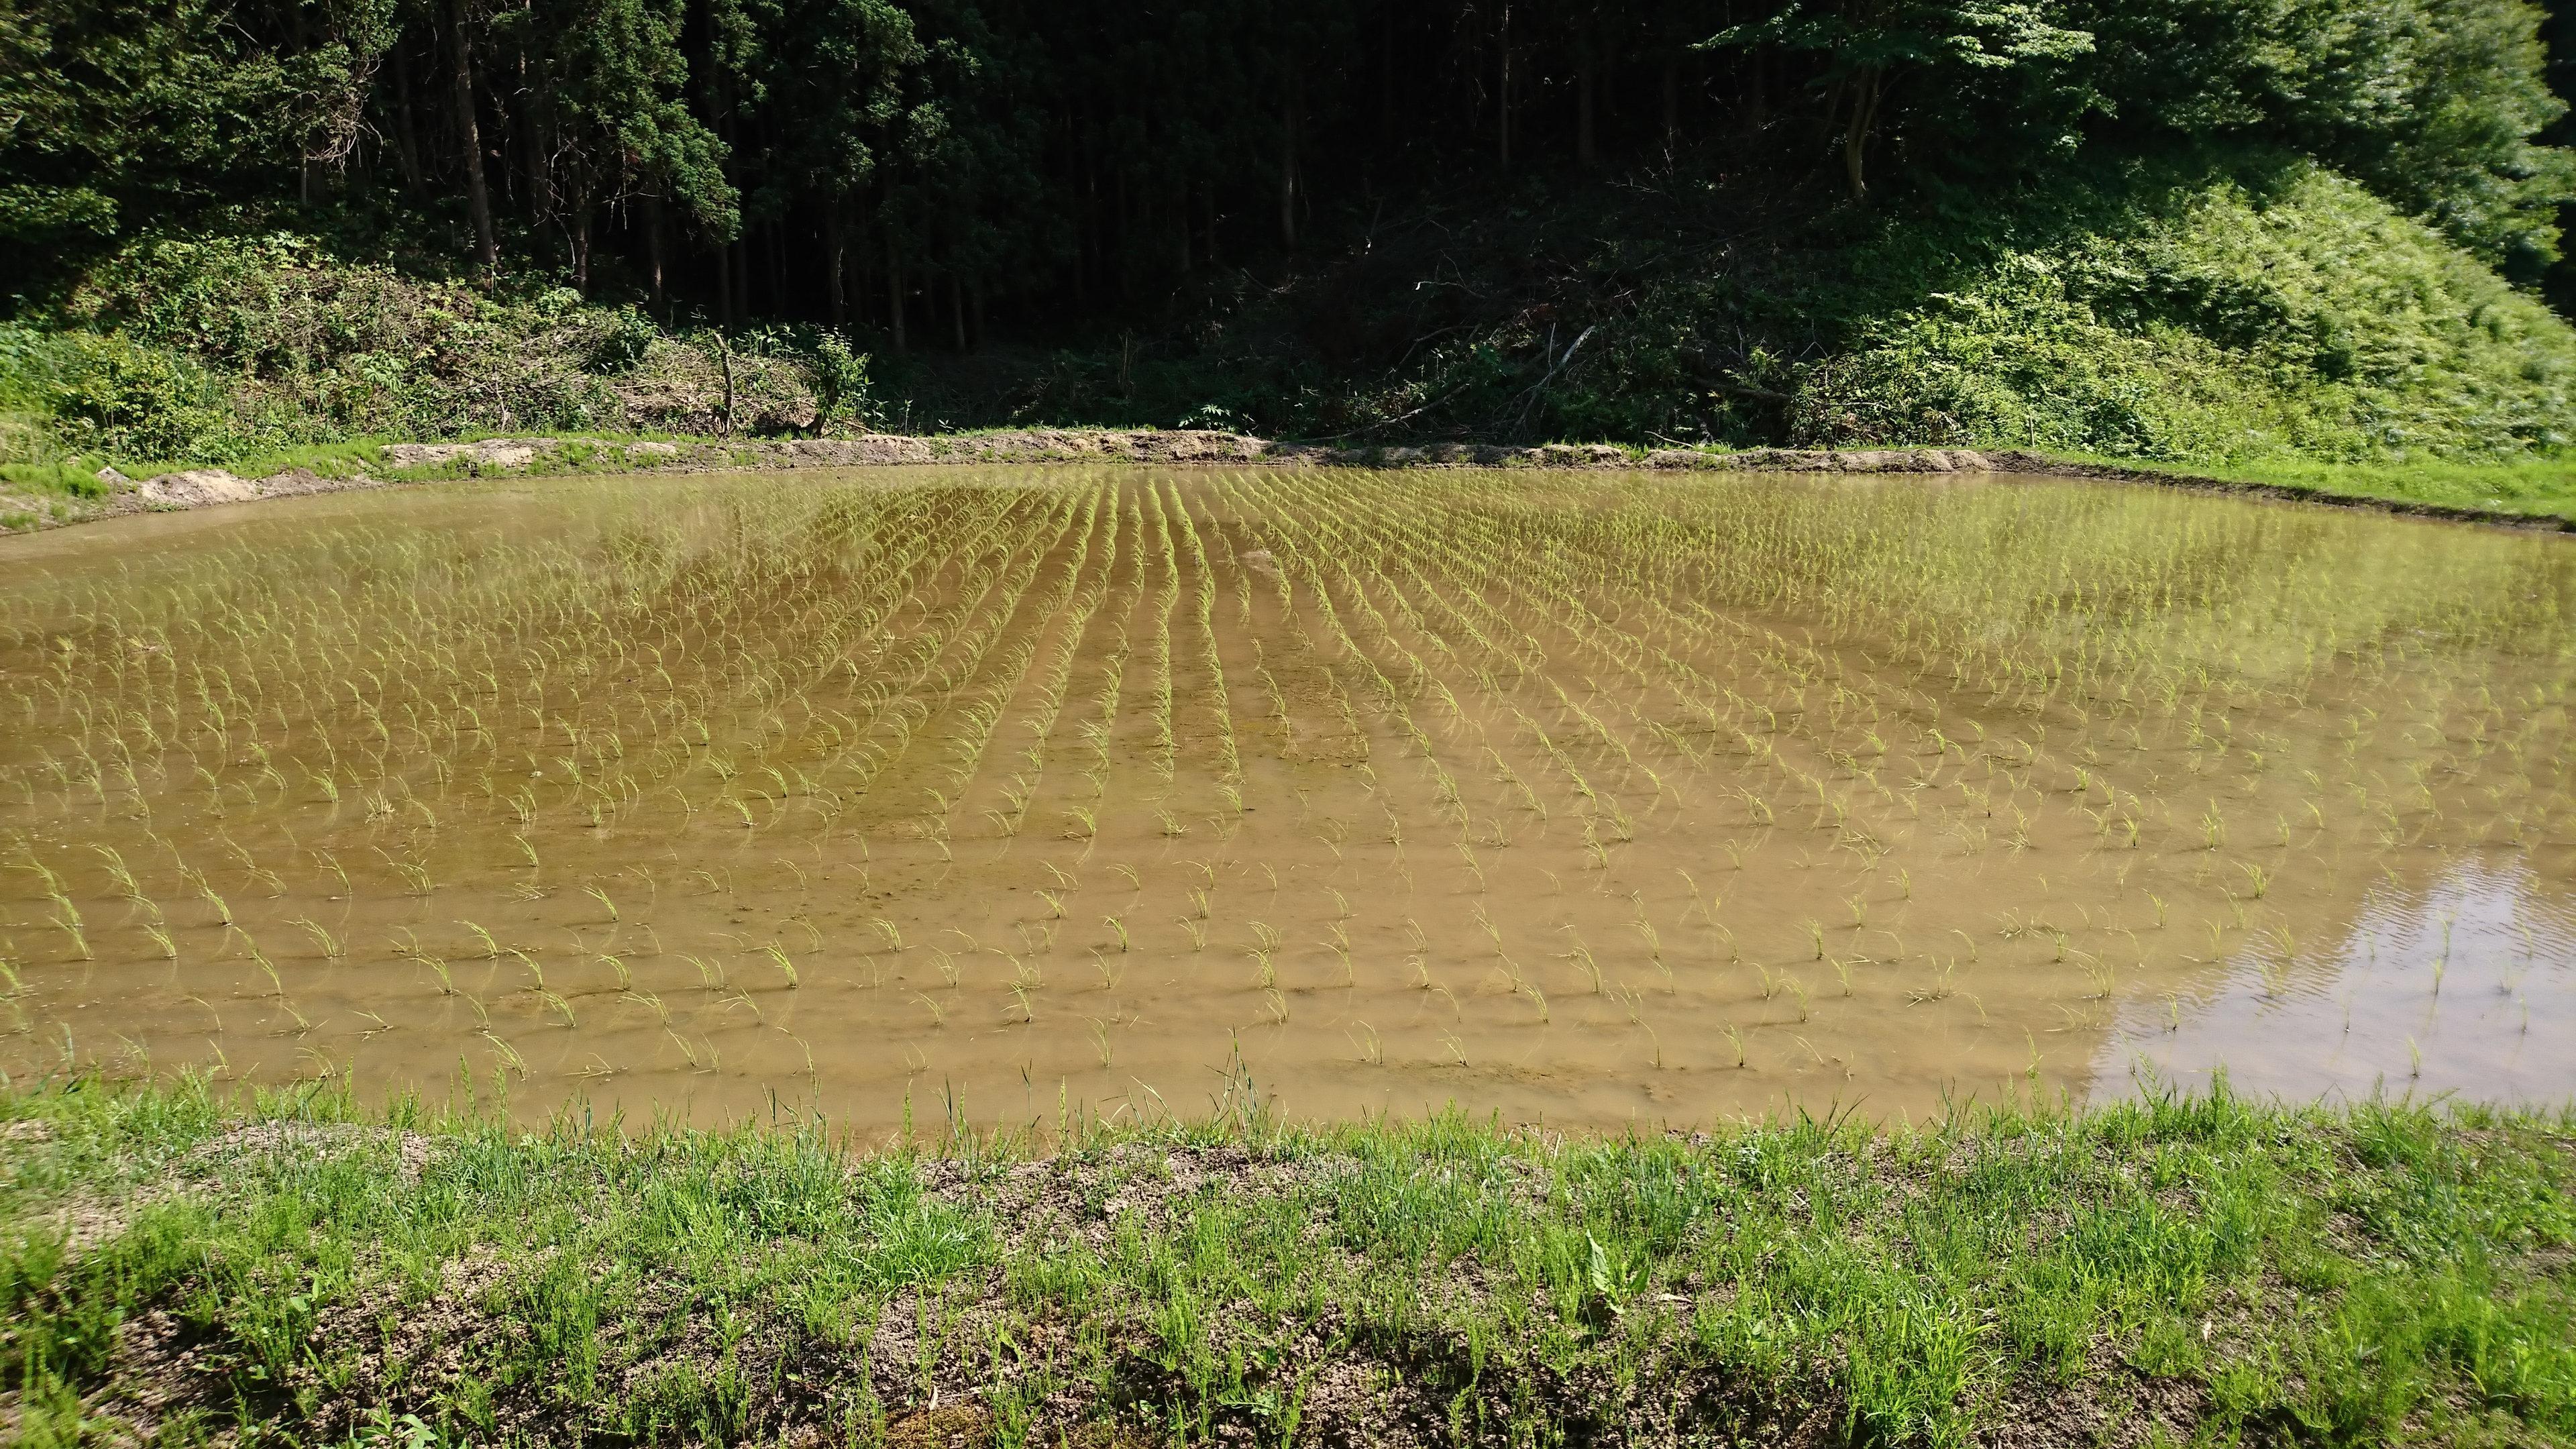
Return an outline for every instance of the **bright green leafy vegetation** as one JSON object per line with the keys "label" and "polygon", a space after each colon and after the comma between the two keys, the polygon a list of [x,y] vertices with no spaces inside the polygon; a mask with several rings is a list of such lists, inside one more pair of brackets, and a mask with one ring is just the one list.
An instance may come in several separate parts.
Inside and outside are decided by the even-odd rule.
{"label": "bright green leafy vegetation", "polygon": [[[2515,457],[2576,443],[2576,334],[2543,305],[2348,180],[2303,169],[2264,194],[2233,184],[2167,193],[2087,227],[2045,245],[1999,248],[1953,283],[1926,278],[1921,301],[1855,318],[1851,350],[1813,370],[1798,393],[1799,434],[1822,441],[1970,441],[2151,459],[2225,462],[2273,457],[2321,462]],[[1913,271],[1919,260],[1891,244],[1893,265]]]}
{"label": "bright green leafy vegetation", "polygon": [[96,266],[63,303],[70,328],[0,327],[0,407],[37,420],[15,451],[43,456],[42,439],[64,450],[139,462],[227,463],[370,436],[395,439],[554,431],[790,431],[846,419],[866,399],[865,361],[817,330],[782,328],[727,340],[706,332],[670,335],[638,311],[584,305],[569,287],[490,292],[331,258],[308,239],[281,233],[263,238],[141,241]]}
{"label": "bright green leafy vegetation", "polygon": [[2576,1437],[2576,1221],[2569,1116],[2375,1101],[2328,1110],[2159,1093],[2109,1108],[1972,1108],[1915,1128],[1805,1119],[1687,1137],[1585,1140],[1446,1119],[1302,1127],[1271,1120],[1239,1076],[1206,1119],[1111,1131],[1058,1122],[1043,1156],[1026,1132],[949,1130],[928,1146],[860,1150],[811,1125],[627,1131],[569,1112],[530,1132],[490,1113],[445,1116],[403,1100],[379,1118],[328,1088],[237,1103],[192,1080],[154,1089],[79,1079],[1,1098],[8,1406],[17,1443],[60,1446],[151,1427],[161,1442],[555,1443],[694,1442],[1099,1444],[1736,1442],[2028,1443],[2565,1443]]}

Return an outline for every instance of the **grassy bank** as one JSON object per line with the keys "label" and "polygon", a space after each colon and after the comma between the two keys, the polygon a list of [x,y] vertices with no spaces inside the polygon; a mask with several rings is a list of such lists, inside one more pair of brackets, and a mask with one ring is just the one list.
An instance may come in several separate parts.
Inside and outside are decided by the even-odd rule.
{"label": "grassy bank", "polygon": [[866,1151],[800,1121],[712,1132],[562,1118],[540,1131],[405,1102],[373,1115],[327,1087],[236,1101],[193,1081],[156,1089],[81,1080],[0,1097],[1,1416],[16,1442],[233,1442],[1346,1443],[1808,1442],[2571,1442],[2576,1429],[2576,1118],[2458,1106],[2267,1107],[2219,1091],[2096,1109],[1975,1110],[1914,1129],[1806,1121],[1592,1142],[1449,1120],[1296,1127],[1269,1120],[1239,1079],[1203,1121],[1049,1133],[1061,1151],[959,1130]]}
{"label": "grassy bank", "polygon": [[2107,465],[2190,478],[2207,478],[2295,490],[2328,498],[2367,499],[2410,505],[2426,504],[2534,517],[2576,518],[2576,461],[2554,456],[2504,462],[2325,463],[2296,458],[2274,458],[2251,463],[2175,465],[2067,454],[2068,463]]}

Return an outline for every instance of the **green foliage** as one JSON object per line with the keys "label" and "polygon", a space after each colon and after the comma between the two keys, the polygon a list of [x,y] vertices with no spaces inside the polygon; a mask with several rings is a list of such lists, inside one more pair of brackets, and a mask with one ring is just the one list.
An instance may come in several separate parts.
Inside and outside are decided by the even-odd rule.
{"label": "green foliage", "polygon": [[2043,247],[2002,249],[1921,305],[1859,322],[1847,352],[1812,366],[1799,394],[1796,435],[1819,444],[1975,442],[2147,459],[2234,461],[2282,454],[2324,460],[2505,457],[2570,444],[2570,387],[2576,387],[2576,332],[2425,228],[2332,174],[2306,169],[2266,195],[2231,184],[2157,197],[2108,232],[2085,230]]}
{"label": "green foliage", "polygon": [[662,332],[652,319],[632,307],[617,310],[602,328],[583,359],[585,369],[609,378],[631,373],[643,360]]}
{"label": "green foliage", "polygon": [[2074,7],[2040,4],[1953,4],[1922,0],[1813,6],[1793,0],[1764,19],[1731,27],[1708,43],[1713,46],[1743,46],[1816,54],[1824,62],[1815,80],[1830,92],[1825,121],[1840,132],[1844,171],[1854,197],[1867,194],[1865,158],[1882,119],[1880,109],[1892,102],[1901,110],[1899,126],[1909,148],[1958,166],[1980,147],[2008,147],[2007,167],[2032,167],[2066,159],[2086,114],[2109,106],[2097,79],[2080,63],[2095,50],[2092,33],[2060,24]]}
{"label": "green foliage", "polygon": [[2152,5],[2086,4],[2072,21],[2094,35],[2103,113],[2093,126],[2097,160],[2175,139],[2204,148],[2282,149],[2306,155],[2355,175],[2402,212],[2435,222],[2456,243],[2529,281],[2533,266],[2557,254],[2556,206],[2576,190],[2566,151],[2533,144],[2533,138],[2566,108],[2546,87],[2537,33],[2542,11],[2525,0],[2406,0],[2384,6],[2326,0],[2164,0]]}
{"label": "green foliage", "polygon": [[226,459],[238,453],[259,430],[255,422],[246,430],[222,387],[193,359],[173,351],[143,346],[122,335],[67,333],[51,339],[39,397],[62,435],[77,448],[139,456]]}
{"label": "green foliage", "polygon": [[1853,194],[1863,193],[1864,159],[1883,130],[1918,180],[1939,192],[1998,178],[2053,178],[2071,165],[2186,146],[2292,150],[2346,170],[2402,212],[2430,221],[2461,246],[2529,281],[2557,252],[2556,206],[2576,195],[2576,168],[2565,151],[2533,141],[2567,108],[2545,85],[2539,7],[2524,0],[2408,0],[2386,5],[2324,0],[2164,0],[2148,5],[2079,0],[1993,5],[1894,0],[1819,5],[1796,0],[1722,32],[1707,44],[1818,57],[1814,79]]}
{"label": "green foliage", "polygon": [[869,391],[869,356],[854,353],[838,333],[822,332],[814,343],[812,370],[816,400],[816,428],[827,429],[843,417],[868,422],[875,413]]}
{"label": "green foliage", "polygon": [[[0,409],[37,419],[41,432],[14,449],[24,459],[67,450],[130,460],[227,463],[357,436],[405,439],[554,431],[712,431],[725,389],[708,347],[667,333],[636,309],[587,306],[571,288],[533,288],[516,293],[420,279],[385,265],[341,262],[310,238],[278,232],[258,237],[142,238],[92,268],[63,306],[57,330],[0,326]],[[817,427],[816,384],[831,385],[836,416],[866,415],[866,362],[841,346],[837,359],[805,329],[777,345],[753,344],[736,370],[736,418],[746,431],[775,432]]]}
{"label": "green foliage", "polygon": [[156,224],[214,205],[300,188],[302,165],[345,159],[361,128],[371,60],[393,38],[391,0],[349,0],[309,6],[246,0],[67,0],[0,9],[0,193],[0,258],[8,258],[13,287],[29,287],[61,275],[50,252],[58,243]]}
{"label": "green foliage", "polygon": [[548,0],[495,18],[496,28],[539,64],[532,81],[552,145],[540,221],[561,224],[571,240],[571,272],[577,289],[588,287],[593,230],[601,209],[644,197],[675,202],[710,239],[730,240],[739,229],[739,201],[723,172],[729,149],[691,110],[684,95],[689,71],[680,44],[684,15],[681,0]]}
{"label": "green foliage", "polygon": [[2557,210],[2576,193],[2576,161],[2566,149],[2535,144],[2534,138],[2566,112],[2568,105],[2545,86],[2540,7],[2531,4],[2435,0],[2402,11],[2385,73],[2407,85],[2405,104],[2378,125],[2341,119],[2334,139],[2315,148],[2322,158],[2356,176],[2400,211],[2432,220],[2447,236],[2525,285],[2560,254]]}
{"label": "green foliage", "polygon": [[773,166],[766,166],[752,204],[769,216],[785,211],[800,193],[817,192],[844,218],[874,177],[884,150],[918,160],[923,142],[942,128],[936,107],[908,116],[912,106],[923,106],[917,74],[926,56],[911,15],[889,0],[728,0],[718,8],[727,72],[745,84],[746,98],[760,113],[793,119]]}

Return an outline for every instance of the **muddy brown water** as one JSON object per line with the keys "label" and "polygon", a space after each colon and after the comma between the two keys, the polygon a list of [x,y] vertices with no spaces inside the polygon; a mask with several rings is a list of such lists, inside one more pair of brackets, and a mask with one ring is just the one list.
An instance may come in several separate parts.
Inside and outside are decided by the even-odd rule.
{"label": "muddy brown water", "polygon": [[2556,1102],[2576,1093],[2576,803],[2569,787],[2576,553],[2566,541],[2068,481],[1136,470],[973,470],[462,484],[144,518],[0,543],[0,1065],[19,1083],[75,1068],[277,1084],[351,1072],[365,1092],[507,1089],[513,1109],[726,1118],[810,1105],[864,1132],[1199,1113],[1234,1083],[1302,1117],[1460,1108],[1584,1130],[1837,1106],[1892,1118],[2029,1092],[2101,1097],[2210,1073],[2289,1098],[2415,1091]]}

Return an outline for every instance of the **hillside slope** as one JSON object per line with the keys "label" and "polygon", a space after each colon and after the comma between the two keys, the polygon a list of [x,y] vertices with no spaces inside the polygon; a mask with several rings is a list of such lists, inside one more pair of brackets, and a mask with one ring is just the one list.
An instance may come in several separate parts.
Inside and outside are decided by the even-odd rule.
{"label": "hillside slope", "polygon": [[2282,454],[2342,462],[2408,456],[2505,457],[2575,438],[2576,329],[2433,232],[2338,176],[2310,169],[2268,197],[2229,182],[2181,194],[2125,234],[2088,231],[2051,245],[2002,249],[1962,283],[1856,324],[1849,349],[1807,371],[1792,426],[1800,440],[1816,443],[1970,441],[2178,461],[2228,461]]}

